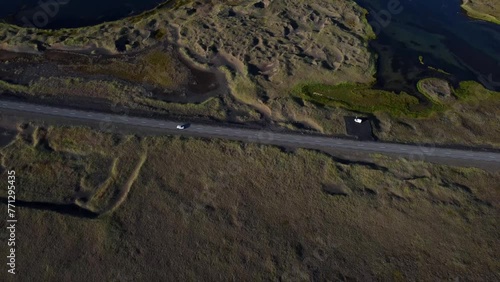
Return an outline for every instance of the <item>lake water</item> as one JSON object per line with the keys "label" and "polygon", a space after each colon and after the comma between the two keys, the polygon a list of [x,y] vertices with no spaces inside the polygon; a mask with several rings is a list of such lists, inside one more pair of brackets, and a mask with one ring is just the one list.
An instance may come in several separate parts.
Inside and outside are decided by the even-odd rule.
{"label": "lake water", "polygon": [[[460,8],[460,0],[357,0],[358,4],[370,11],[369,21],[375,25],[375,30],[379,31],[377,40],[373,41],[371,46],[380,54],[378,72],[379,86],[386,89],[411,89],[421,77],[434,76],[443,77],[455,83],[464,80],[475,80],[481,82],[490,89],[500,90],[500,25],[469,19]],[[437,71],[430,68],[443,70]],[[447,75],[443,71],[452,74]]]}
{"label": "lake water", "polygon": [[[461,11],[460,0],[398,0],[355,0],[362,6],[372,12],[368,19],[379,33],[377,39],[371,43],[371,47],[379,54],[378,79],[380,87],[387,89],[415,91],[414,85],[420,78],[430,76],[443,77],[454,83],[464,80],[474,80],[479,81],[489,88],[500,90],[500,26],[471,19]],[[164,1],[158,0],[85,0],[21,0],[19,1],[3,1],[0,17],[9,22],[21,25],[33,25],[43,28],[79,27],[117,19],[152,9]],[[51,10],[46,13],[47,7],[44,3],[52,3]],[[53,3],[59,3],[55,9]]]}
{"label": "lake water", "polygon": [[154,8],[166,0],[65,0],[15,0],[13,1],[1,1],[0,18],[8,22],[23,26],[33,26],[52,29],[78,27],[92,25],[108,21],[116,20],[130,15],[134,15]]}

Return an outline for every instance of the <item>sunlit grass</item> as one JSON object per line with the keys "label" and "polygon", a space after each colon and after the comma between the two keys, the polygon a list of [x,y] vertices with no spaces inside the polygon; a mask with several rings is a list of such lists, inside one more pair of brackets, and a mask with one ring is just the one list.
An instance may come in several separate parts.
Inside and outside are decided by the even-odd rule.
{"label": "sunlit grass", "polygon": [[428,116],[434,112],[441,110],[437,104],[424,105],[415,97],[404,92],[398,93],[374,89],[367,85],[346,84],[337,85],[309,84],[299,86],[294,90],[294,94],[306,100],[327,106],[341,107],[353,111],[365,113],[369,113],[384,112],[396,117],[401,116],[420,118]]}

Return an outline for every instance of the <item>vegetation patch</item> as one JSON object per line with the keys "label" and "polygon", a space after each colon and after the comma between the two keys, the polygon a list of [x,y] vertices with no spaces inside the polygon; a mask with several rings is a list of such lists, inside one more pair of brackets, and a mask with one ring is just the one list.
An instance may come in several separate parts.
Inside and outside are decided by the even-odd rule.
{"label": "vegetation patch", "polygon": [[143,91],[141,88],[124,84],[117,81],[112,81],[93,79],[87,79],[72,77],[42,77],[26,85],[22,85],[5,82],[0,80],[0,89],[9,92],[20,94],[25,94],[34,96],[45,95],[55,96],[59,98],[66,97],[97,98],[117,102],[123,102],[136,95],[140,95]]}
{"label": "vegetation patch", "polygon": [[313,84],[300,85],[292,92],[297,96],[309,101],[326,106],[341,107],[351,111],[366,113],[384,112],[396,117],[403,116],[417,118],[426,117],[437,111],[442,110],[439,105],[429,101],[427,105],[422,103],[415,97],[403,92],[397,93],[373,89],[370,85],[365,85],[344,83],[337,85]]}
{"label": "vegetation patch", "polygon": [[215,119],[223,121],[227,118],[225,110],[221,101],[221,99],[213,97],[208,99],[203,102],[198,104],[192,103],[186,103],[182,104],[178,103],[170,103],[158,100],[148,98],[140,97],[133,100],[136,102],[151,109],[155,109],[158,111],[162,111],[178,115],[188,116],[189,117],[206,116]]}
{"label": "vegetation patch", "polygon": [[381,130],[377,130],[376,134],[379,138],[395,140],[402,142],[414,142],[416,141],[435,144],[442,143],[462,145],[496,147],[500,146],[500,128],[497,115],[500,110],[500,93],[486,89],[481,84],[471,81],[461,82],[457,88],[451,88],[451,95],[446,98],[428,92],[433,90],[447,91],[444,81],[433,79],[425,79],[417,84],[417,88],[442,110],[426,118],[420,119],[409,117],[403,117],[395,118],[379,112],[377,116],[381,126]]}
{"label": "vegetation patch", "polygon": [[161,88],[173,89],[182,85],[186,84],[189,76],[189,69],[173,58],[173,55],[161,50],[153,50],[137,58],[128,61],[123,58],[117,59],[111,59],[101,63],[83,64],[70,66],[69,69],[76,70],[84,73],[91,74],[109,75],[121,79],[136,83],[146,83]]}
{"label": "vegetation patch", "polygon": [[468,102],[474,102],[489,100],[500,101],[500,93],[486,89],[485,87],[477,82],[473,81],[465,81],[461,82],[458,89],[455,89],[454,93],[461,101]]}

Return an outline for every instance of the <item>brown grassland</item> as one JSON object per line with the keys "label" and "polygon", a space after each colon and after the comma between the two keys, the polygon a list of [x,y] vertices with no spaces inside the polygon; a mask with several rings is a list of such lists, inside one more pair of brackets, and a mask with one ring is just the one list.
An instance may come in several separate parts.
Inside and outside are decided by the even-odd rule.
{"label": "brown grassland", "polygon": [[[75,203],[101,215],[95,219],[53,211],[49,208],[35,209],[27,203],[18,208],[17,278],[26,281],[123,281],[268,280],[298,281],[309,280],[455,280],[500,280],[499,236],[500,173],[471,168],[460,168],[373,155],[361,161],[349,162],[327,154],[308,150],[285,150],[275,147],[224,141],[174,137],[149,137],[125,136],[74,127],[50,127],[46,129],[30,126],[20,128],[18,136],[1,150],[3,170],[1,178],[6,180],[6,170],[16,169],[17,200],[65,205]],[[3,184],[0,197],[6,197],[6,188]],[[5,258],[7,248],[1,247],[0,255]],[[6,214],[6,205],[1,203],[0,212]],[[0,228],[5,231],[5,222],[1,221]]]}

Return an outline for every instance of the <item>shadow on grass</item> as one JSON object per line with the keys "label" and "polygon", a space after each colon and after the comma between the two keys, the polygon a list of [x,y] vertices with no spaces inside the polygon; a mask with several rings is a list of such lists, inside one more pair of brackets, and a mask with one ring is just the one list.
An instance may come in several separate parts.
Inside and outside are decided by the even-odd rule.
{"label": "shadow on grass", "polygon": [[[100,215],[98,214],[82,208],[74,204],[61,204],[41,202],[31,202],[19,200],[16,200],[14,204],[17,207],[21,207],[35,210],[39,210],[55,212],[63,215],[67,215],[75,217],[91,219],[95,219]],[[7,205],[9,199],[0,196],[0,200],[2,204]]]}

